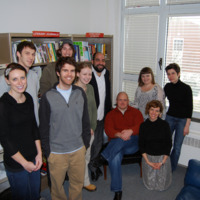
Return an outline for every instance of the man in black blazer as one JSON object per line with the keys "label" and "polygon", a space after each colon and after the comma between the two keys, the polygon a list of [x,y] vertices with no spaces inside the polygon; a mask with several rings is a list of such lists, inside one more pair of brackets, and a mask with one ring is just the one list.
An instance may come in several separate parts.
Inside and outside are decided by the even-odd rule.
{"label": "man in black blazer", "polygon": [[106,69],[105,64],[105,58],[103,54],[99,52],[98,52],[93,55],[92,65],[92,78],[90,82],[94,89],[95,97],[97,108],[97,127],[94,134],[94,141],[92,145],[91,152],[91,159],[89,164],[89,168],[91,172],[91,177],[92,181],[97,181],[100,175],[101,177],[102,173],[102,172],[99,167],[96,167],[94,163],[94,159],[98,156],[101,150],[103,143],[104,124],[104,120],[106,115],[111,109],[111,93],[110,88],[109,71]]}

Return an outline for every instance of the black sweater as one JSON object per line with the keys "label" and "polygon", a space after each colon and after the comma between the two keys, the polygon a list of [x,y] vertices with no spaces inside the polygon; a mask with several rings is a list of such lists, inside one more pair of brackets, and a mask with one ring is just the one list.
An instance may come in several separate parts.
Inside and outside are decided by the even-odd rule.
{"label": "black sweater", "polygon": [[[110,111],[112,106],[111,101],[111,89],[109,77],[109,72],[106,68],[106,72],[104,76],[105,78],[105,84],[106,90],[105,99],[105,103],[104,118],[109,111]],[[96,79],[94,74],[92,71],[92,78],[89,84],[91,84],[93,87],[95,95],[95,99],[97,108],[98,109],[100,102],[98,87]]]}
{"label": "black sweater", "polygon": [[39,132],[36,123],[34,112],[34,107],[32,97],[28,93],[24,92],[26,99],[24,103],[17,103],[15,99],[7,93],[4,93],[0,99],[0,142],[3,147],[4,151],[4,163],[6,168],[11,171],[19,171],[24,168],[11,157],[18,152],[19,152],[24,156],[27,161],[33,161],[37,153],[36,145],[34,141],[39,139]]}
{"label": "black sweater", "polygon": [[181,118],[191,118],[192,116],[193,104],[193,100],[192,91],[189,85],[188,85],[184,83],[179,80],[176,84],[171,83],[167,83],[164,88],[165,94],[169,101],[169,108],[167,114],[174,117]]}
{"label": "black sweater", "polygon": [[141,124],[139,132],[139,147],[141,154],[146,153],[150,155],[169,155],[170,153],[171,148],[172,144],[171,133],[169,125],[167,122],[159,118],[156,121],[152,122],[148,119],[144,122]]}

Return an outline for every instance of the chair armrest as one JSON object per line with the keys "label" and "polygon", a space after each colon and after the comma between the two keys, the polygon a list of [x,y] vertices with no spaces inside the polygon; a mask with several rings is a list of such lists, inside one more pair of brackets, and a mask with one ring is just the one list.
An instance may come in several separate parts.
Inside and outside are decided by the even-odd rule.
{"label": "chair armrest", "polygon": [[187,169],[184,181],[185,185],[191,185],[196,187],[200,189],[200,161],[194,159],[190,159],[192,160],[189,160],[188,169]]}

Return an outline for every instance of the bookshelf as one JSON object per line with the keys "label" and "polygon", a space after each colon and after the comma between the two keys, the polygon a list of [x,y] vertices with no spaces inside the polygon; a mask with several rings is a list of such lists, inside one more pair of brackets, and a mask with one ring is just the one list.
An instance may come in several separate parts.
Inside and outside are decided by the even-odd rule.
{"label": "bookshelf", "polygon": [[[112,67],[113,61],[112,63],[113,45],[113,36],[111,35],[106,35],[105,34],[103,38],[97,38],[99,37],[94,38],[86,37],[85,35],[75,34],[60,34],[60,37],[34,37],[33,38],[32,33],[0,33],[0,69],[1,69],[5,68],[6,64],[13,62],[14,62],[12,54],[12,43],[26,39],[26,40],[30,40],[35,44],[42,44],[48,42],[58,42],[63,39],[70,39],[73,41],[86,41],[89,43],[101,43],[106,45],[106,54],[105,56],[106,60],[106,64],[109,70],[112,71]],[[47,62],[43,62],[41,63],[37,63],[32,66],[40,66],[44,67],[49,63]]]}

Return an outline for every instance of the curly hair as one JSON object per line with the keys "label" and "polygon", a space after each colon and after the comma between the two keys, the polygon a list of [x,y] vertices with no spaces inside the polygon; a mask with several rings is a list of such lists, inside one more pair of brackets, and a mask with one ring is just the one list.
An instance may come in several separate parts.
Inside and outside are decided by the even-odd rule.
{"label": "curly hair", "polygon": [[149,102],[148,102],[145,109],[145,113],[146,115],[149,114],[149,111],[151,107],[156,108],[160,107],[158,108],[160,108],[160,113],[164,112],[163,111],[163,107],[162,103],[158,100],[153,100]]}

